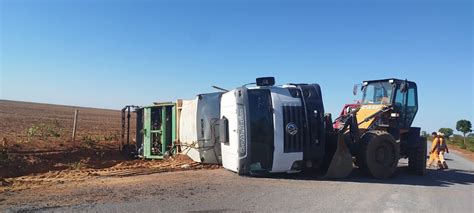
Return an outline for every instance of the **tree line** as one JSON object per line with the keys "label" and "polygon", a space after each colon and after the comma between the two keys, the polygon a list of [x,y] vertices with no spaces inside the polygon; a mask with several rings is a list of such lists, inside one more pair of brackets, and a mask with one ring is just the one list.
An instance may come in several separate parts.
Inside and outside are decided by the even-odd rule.
{"label": "tree line", "polygon": [[[462,133],[463,135],[463,142],[464,146],[467,146],[466,141],[466,135],[470,136],[473,134],[468,134],[472,132],[473,132],[472,127],[472,125],[470,121],[465,119],[460,119],[462,120],[457,121],[456,126],[456,130]],[[452,136],[454,135],[454,131],[452,128],[448,128],[444,127],[438,130],[438,132],[443,133],[446,138],[448,139]],[[423,136],[425,136],[430,135],[424,131],[422,132]]]}

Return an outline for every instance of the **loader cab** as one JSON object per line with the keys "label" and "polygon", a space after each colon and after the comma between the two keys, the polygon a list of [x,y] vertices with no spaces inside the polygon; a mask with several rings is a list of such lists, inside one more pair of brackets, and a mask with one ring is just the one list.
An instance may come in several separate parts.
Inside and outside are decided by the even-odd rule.
{"label": "loader cab", "polygon": [[[381,122],[381,126],[396,126],[401,129],[409,129],[411,126],[418,110],[417,87],[416,83],[410,81],[397,79],[383,79],[385,80],[364,81],[361,87],[361,103],[360,110],[358,113],[357,120],[361,121],[372,114],[385,107],[390,107],[394,110],[389,111]],[[363,124],[361,128],[368,128],[374,123],[368,122],[367,124]]]}

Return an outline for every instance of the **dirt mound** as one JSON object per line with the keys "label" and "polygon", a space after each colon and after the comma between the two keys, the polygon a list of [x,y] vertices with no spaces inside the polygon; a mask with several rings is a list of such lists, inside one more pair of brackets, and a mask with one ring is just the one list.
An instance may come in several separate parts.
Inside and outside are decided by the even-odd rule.
{"label": "dirt mound", "polygon": [[58,171],[52,171],[44,173],[18,177],[12,178],[8,178],[1,180],[6,184],[1,184],[6,187],[0,187],[0,191],[9,190],[20,190],[50,184],[61,184],[66,182],[83,181],[93,178],[114,177],[122,177],[142,175],[165,172],[202,169],[213,169],[220,168],[220,165],[201,164],[193,161],[186,156],[182,155],[175,155],[163,160],[139,160],[125,161],[117,164],[111,167],[98,169],[87,168],[69,169]]}
{"label": "dirt mound", "polygon": [[8,178],[41,173],[52,171],[56,171],[72,169],[82,169],[86,168],[97,169],[112,167],[126,160],[114,147],[102,147],[98,148],[82,148],[63,150],[24,151],[22,152],[7,152],[7,161],[0,165],[0,178]]}

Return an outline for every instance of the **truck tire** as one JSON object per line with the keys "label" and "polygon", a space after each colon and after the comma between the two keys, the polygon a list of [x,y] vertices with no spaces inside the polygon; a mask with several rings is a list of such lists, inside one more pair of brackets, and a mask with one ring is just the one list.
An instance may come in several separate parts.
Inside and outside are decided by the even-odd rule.
{"label": "truck tire", "polygon": [[361,145],[357,156],[356,156],[360,169],[366,173],[376,178],[382,179],[391,177],[395,172],[397,168],[398,164],[400,150],[399,145],[395,140],[392,135],[387,132],[383,131],[369,131],[363,135],[360,141]]}
{"label": "truck tire", "polygon": [[424,137],[420,137],[419,140],[419,146],[410,150],[409,149],[408,163],[409,171],[414,174],[422,176],[426,174],[426,165],[427,145],[427,139]]}

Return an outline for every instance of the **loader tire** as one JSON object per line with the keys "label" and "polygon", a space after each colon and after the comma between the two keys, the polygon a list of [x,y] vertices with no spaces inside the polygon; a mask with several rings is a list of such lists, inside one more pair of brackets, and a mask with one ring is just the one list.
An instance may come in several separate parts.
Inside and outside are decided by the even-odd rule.
{"label": "loader tire", "polygon": [[366,173],[376,178],[382,179],[391,177],[395,172],[397,168],[399,158],[399,154],[400,150],[399,145],[395,140],[392,135],[384,131],[370,131],[365,133],[361,140],[361,144],[360,149],[357,156],[357,159],[360,169]]}
{"label": "loader tire", "polygon": [[410,150],[409,149],[408,162],[409,171],[414,174],[422,176],[426,174],[426,165],[427,145],[427,139],[424,137],[420,137],[419,140],[419,146]]}

